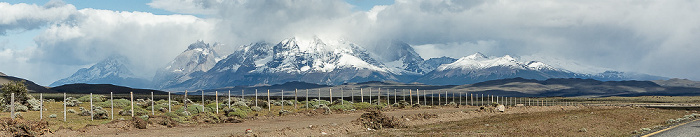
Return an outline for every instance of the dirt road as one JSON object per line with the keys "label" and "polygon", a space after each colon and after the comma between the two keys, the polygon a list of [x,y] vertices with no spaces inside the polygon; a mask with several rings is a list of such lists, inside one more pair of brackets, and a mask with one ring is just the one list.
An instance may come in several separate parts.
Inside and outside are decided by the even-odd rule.
{"label": "dirt road", "polygon": [[[186,136],[193,137],[216,136],[243,136],[246,129],[251,129],[253,133],[262,136],[320,136],[324,135],[341,136],[349,134],[360,134],[373,131],[352,123],[352,121],[358,119],[363,112],[359,111],[350,113],[323,115],[315,115],[311,116],[304,114],[300,114],[278,117],[258,117],[254,119],[249,119],[242,123],[211,124],[182,126],[171,128],[155,126],[149,126],[148,129],[124,129],[118,124],[126,124],[129,122],[120,122],[89,127],[81,131],[61,130],[47,136],[129,136],[133,137],[142,136]],[[393,116],[397,117],[406,116],[422,113],[437,114],[438,118],[424,119],[412,119],[404,118],[406,126],[420,125],[452,121],[503,114],[540,112],[547,111],[577,110],[584,107],[572,106],[561,107],[559,106],[550,106],[548,107],[518,107],[510,108],[504,113],[499,113],[476,111],[479,107],[466,107],[456,108],[452,107],[434,108],[412,109],[402,109],[382,112],[388,116]]]}

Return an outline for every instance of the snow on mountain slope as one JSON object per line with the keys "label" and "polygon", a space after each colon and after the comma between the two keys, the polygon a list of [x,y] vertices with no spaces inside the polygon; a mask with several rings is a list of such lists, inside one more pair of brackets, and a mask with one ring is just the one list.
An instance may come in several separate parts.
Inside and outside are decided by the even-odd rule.
{"label": "snow on mountain slope", "polygon": [[476,53],[471,55],[463,57],[452,63],[439,66],[436,70],[441,71],[452,69],[459,69],[466,70],[481,69],[499,66],[502,67],[509,67],[515,69],[527,69],[526,65],[522,63],[515,60],[515,59],[508,55],[499,58],[495,58],[491,59],[480,53]]}
{"label": "snow on mountain slope", "polygon": [[425,60],[421,65],[422,70],[427,73],[431,72],[436,69],[440,66],[444,64],[449,64],[454,62],[458,60],[453,58],[442,56],[444,57],[436,58],[431,58],[427,60]]}
{"label": "snow on mountain slope", "polygon": [[213,45],[208,44],[203,41],[198,41],[188,46],[188,49],[184,51],[179,55],[172,61],[167,64],[164,68],[157,71],[153,79],[154,87],[157,88],[161,88],[169,86],[175,84],[183,82],[190,79],[195,75],[203,73],[210,69],[220,60],[217,53],[213,48],[221,45],[217,43]]}
{"label": "snow on mountain slope", "polygon": [[79,70],[71,76],[57,81],[51,84],[52,87],[58,86],[66,84],[82,83],[95,84],[110,84],[140,88],[148,87],[150,83],[149,81],[141,78],[137,78],[130,70],[127,66],[131,63],[126,57],[118,55],[114,55],[116,56],[111,56],[102,61],[97,63],[89,68],[83,68]]}
{"label": "snow on mountain slope", "polygon": [[396,74],[409,75],[421,75],[427,72],[421,66],[424,60],[411,46],[406,43],[399,41],[389,41],[391,42],[379,44],[375,46],[374,50],[376,50],[375,54],[380,61],[381,61]]}
{"label": "snow on mountain slope", "polygon": [[471,55],[463,57],[452,63],[442,65],[433,71],[416,80],[418,82],[429,84],[466,84],[497,79],[521,77],[531,79],[537,79],[541,80],[551,78],[564,78],[575,77],[575,74],[564,70],[556,69],[542,62],[532,61],[528,63],[519,62],[514,58],[508,55],[501,57],[490,58],[480,53],[476,53]]}
{"label": "snow on mountain slope", "polygon": [[242,85],[254,85],[277,84],[293,81],[299,81],[322,84],[340,84],[348,82],[355,82],[393,80],[397,81],[390,69],[380,62],[371,57],[365,49],[355,44],[341,40],[326,42],[317,37],[310,39],[302,39],[295,37],[283,40],[275,45],[262,42],[244,46],[216,64],[213,68],[197,78],[192,79],[170,87],[175,89],[180,88],[209,88]]}
{"label": "snow on mountain slope", "polygon": [[279,72],[292,73],[330,72],[335,70],[344,68],[361,69],[367,69],[382,72],[387,72],[387,69],[379,62],[370,57],[364,49],[354,44],[343,41],[338,41],[336,45],[325,44],[322,40],[316,37],[312,40],[298,40],[295,38],[286,39],[273,47],[273,53],[272,60],[265,65],[256,70],[255,73],[275,73]]}

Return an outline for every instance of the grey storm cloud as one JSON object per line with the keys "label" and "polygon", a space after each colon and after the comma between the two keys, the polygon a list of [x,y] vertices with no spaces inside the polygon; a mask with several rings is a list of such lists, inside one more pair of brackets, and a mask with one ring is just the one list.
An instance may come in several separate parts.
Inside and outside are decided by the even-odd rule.
{"label": "grey storm cloud", "polygon": [[64,20],[77,11],[75,7],[71,5],[67,5],[61,1],[51,1],[42,6],[25,4],[21,4],[11,5],[8,3],[0,3],[0,24],[0,35],[6,35],[7,31],[12,30],[24,31],[27,30],[37,29],[48,24],[48,23],[53,22]]}
{"label": "grey storm cloud", "polygon": [[[0,14],[0,32],[11,30],[28,30],[43,26],[48,28],[35,39],[36,47],[21,51],[5,50],[0,53],[2,57],[8,56],[17,63],[30,67],[41,63],[42,67],[56,66],[69,74],[52,74],[50,79],[55,80],[69,75],[80,67],[88,66],[112,54],[122,54],[133,60],[136,73],[148,75],[172,59],[190,44],[201,39],[210,43],[219,42],[232,47],[259,41],[275,42],[285,38],[317,36],[330,39],[341,38],[357,43],[369,49],[382,46],[383,41],[398,40],[412,45],[423,58],[445,56],[457,58],[479,52],[496,56],[508,54],[518,56],[543,56],[575,61],[585,64],[618,70],[639,72],[662,76],[688,78],[700,81],[700,73],[694,73],[694,68],[700,67],[700,54],[696,39],[700,37],[700,7],[700,1],[669,0],[655,1],[622,0],[614,1],[599,0],[581,1],[535,0],[470,1],[460,0],[397,0],[391,5],[378,5],[368,11],[355,11],[352,5],[340,0],[153,0],[149,6],[186,15],[157,15],[141,12],[126,12],[92,9],[77,9],[69,4],[47,4],[43,6],[0,3],[0,10],[13,10],[7,14]],[[16,11],[29,11],[43,14],[36,16]],[[32,21],[26,26],[19,25],[21,21]],[[39,77],[47,74],[32,74],[26,77]],[[39,83],[49,83],[53,81],[47,80]],[[18,53],[33,53],[31,56]]]}

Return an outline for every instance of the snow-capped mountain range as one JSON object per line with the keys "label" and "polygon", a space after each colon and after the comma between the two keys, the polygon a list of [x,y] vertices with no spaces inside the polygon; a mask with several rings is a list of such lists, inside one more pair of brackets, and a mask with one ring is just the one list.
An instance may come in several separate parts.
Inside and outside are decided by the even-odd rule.
{"label": "snow-capped mountain range", "polygon": [[[500,57],[490,57],[477,53],[457,59],[447,57],[433,58],[426,60],[416,53],[410,45],[399,41],[393,41],[383,45],[376,45],[372,53],[361,46],[344,40],[324,40],[317,37],[307,39],[292,37],[276,43],[260,42],[240,46],[237,50],[222,59],[216,52],[214,47],[223,45],[217,44],[210,45],[202,41],[191,44],[187,49],[161,69],[156,72],[151,88],[173,90],[198,89],[210,89],[246,85],[265,85],[280,84],[293,81],[332,85],[355,82],[378,81],[417,82],[436,85],[459,84],[467,84],[497,79],[521,77],[529,79],[568,78],[589,78],[603,80],[648,80],[665,79],[661,77],[642,74],[611,71],[600,73],[579,73],[552,66],[540,61],[519,62],[516,58],[507,55]],[[99,63],[88,69],[81,69],[72,76],[55,82],[52,86],[63,84],[80,82],[85,83],[98,83],[94,80],[107,76],[130,78],[128,69],[118,63],[126,63],[109,59],[103,61],[118,65],[108,65],[104,63]]]}

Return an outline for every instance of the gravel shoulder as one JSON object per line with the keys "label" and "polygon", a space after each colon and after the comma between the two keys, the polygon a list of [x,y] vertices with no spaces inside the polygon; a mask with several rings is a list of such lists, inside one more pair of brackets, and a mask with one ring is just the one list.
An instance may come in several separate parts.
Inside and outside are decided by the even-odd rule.
{"label": "gravel shoulder", "polygon": [[[243,136],[246,129],[251,129],[254,134],[261,136],[319,136],[323,135],[342,136],[353,134],[357,134],[370,133],[374,131],[353,123],[363,112],[362,111],[347,113],[338,113],[327,115],[312,115],[300,114],[277,117],[259,117],[240,123],[208,124],[182,126],[171,128],[155,126],[150,126],[146,129],[123,128],[118,124],[126,124],[127,122],[121,123],[117,122],[101,125],[87,127],[78,131],[70,130],[60,130],[47,136],[192,136],[196,137],[203,136]],[[482,117],[506,114],[573,110],[579,109],[588,107],[567,106],[563,107],[559,106],[547,106],[545,107],[518,107],[510,108],[504,113],[498,113],[482,111],[477,111],[479,107],[463,107],[459,108],[451,107],[411,109],[400,109],[384,111],[383,113],[388,116],[400,117],[424,113],[431,114],[436,114],[438,118],[422,119],[415,119],[405,118],[405,126],[414,126],[461,120]]]}

